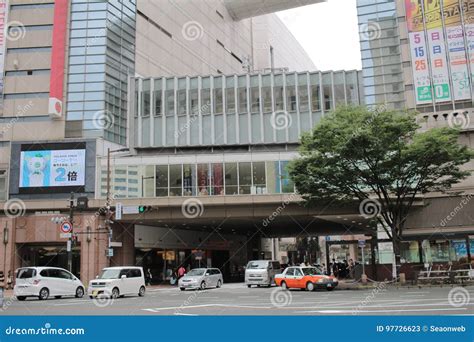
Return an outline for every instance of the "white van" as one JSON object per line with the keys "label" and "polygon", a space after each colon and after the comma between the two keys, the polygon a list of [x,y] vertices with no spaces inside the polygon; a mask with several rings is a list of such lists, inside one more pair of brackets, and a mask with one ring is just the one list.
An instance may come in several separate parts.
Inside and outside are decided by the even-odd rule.
{"label": "white van", "polygon": [[116,298],[120,296],[122,297],[126,295],[135,295],[144,296],[145,292],[145,281],[142,267],[131,266],[123,267],[108,267],[103,269],[101,275],[96,277],[96,279],[89,282],[88,293],[89,297],[91,298],[99,296],[106,296]]}
{"label": "white van", "polygon": [[245,282],[249,289],[252,285],[261,286],[270,286],[274,283],[275,275],[281,273],[281,267],[280,262],[273,260],[255,260],[249,262],[245,270]]}
{"label": "white van", "polygon": [[84,286],[78,278],[66,270],[61,268],[51,267],[24,267],[26,268],[21,268],[16,271],[16,277],[14,289],[14,295],[18,300],[22,301],[29,297],[37,297],[41,300],[45,300],[52,296],[56,298],[60,298],[63,296],[74,296],[78,298],[82,298],[84,294]]}

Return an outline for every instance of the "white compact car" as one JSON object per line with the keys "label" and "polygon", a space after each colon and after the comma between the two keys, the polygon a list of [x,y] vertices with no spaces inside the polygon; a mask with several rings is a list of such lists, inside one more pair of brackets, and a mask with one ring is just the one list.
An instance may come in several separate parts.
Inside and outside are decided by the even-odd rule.
{"label": "white compact car", "polygon": [[115,298],[120,296],[122,297],[126,295],[134,295],[145,296],[145,281],[142,267],[128,266],[126,267],[110,267],[102,269],[102,274],[95,279],[89,282],[88,293],[89,297],[91,298],[99,296],[105,296]]}
{"label": "white compact car", "polygon": [[14,289],[14,294],[17,299],[21,301],[25,300],[28,297],[37,297],[41,300],[45,300],[52,296],[56,298],[60,298],[63,296],[74,296],[78,298],[82,298],[84,294],[85,290],[84,286],[78,278],[66,270],[61,268],[49,267],[24,267],[26,268],[21,268],[16,271],[16,279]]}
{"label": "white compact car", "polygon": [[216,268],[198,268],[190,271],[186,275],[179,279],[178,286],[183,291],[187,289],[200,289],[202,290],[207,288],[212,287],[220,288],[223,283],[223,278],[222,274],[220,270]]}

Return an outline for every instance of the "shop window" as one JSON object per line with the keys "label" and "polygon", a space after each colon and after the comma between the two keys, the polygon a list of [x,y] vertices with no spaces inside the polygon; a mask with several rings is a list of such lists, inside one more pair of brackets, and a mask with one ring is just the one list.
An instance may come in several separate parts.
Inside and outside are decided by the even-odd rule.
{"label": "shop window", "polygon": [[223,178],[223,164],[219,163],[215,164],[210,164],[212,165],[211,186],[211,194],[214,195],[224,195]]}
{"label": "shop window", "polygon": [[238,194],[238,188],[237,167],[237,163],[225,163],[225,194],[228,195],[234,195]]}
{"label": "shop window", "polygon": [[210,175],[209,164],[198,164],[197,167],[197,177],[198,195],[203,196],[205,196],[210,195],[211,191],[210,190]]}
{"label": "shop window", "polygon": [[157,165],[156,168],[156,196],[159,197],[163,197],[168,196],[168,165]]}
{"label": "shop window", "polygon": [[419,252],[419,248],[418,241],[412,241],[408,242],[402,242],[400,247],[401,259],[402,263],[417,263],[421,262]]}
{"label": "shop window", "polygon": [[265,162],[253,162],[252,165],[252,177],[253,185],[251,191],[252,194],[266,194],[267,192],[266,186],[265,167]]}
{"label": "shop window", "polygon": [[239,177],[239,194],[250,194],[252,184],[251,183],[252,178],[251,171],[251,163],[249,162],[238,163]]}
{"label": "shop window", "polygon": [[423,251],[424,257],[424,261],[430,263],[455,261],[455,256],[456,254],[453,247],[451,245],[449,240],[439,239],[437,240],[424,240],[422,244]]}
{"label": "shop window", "polygon": [[183,196],[195,196],[196,194],[196,165],[194,164],[184,164],[183,167]]}
{"label": "shop window", "polygon": [[182,166],[180,165],[170,165],[169,168],[169,181],[170,187],[169,192],[169,196],[182,196]]}

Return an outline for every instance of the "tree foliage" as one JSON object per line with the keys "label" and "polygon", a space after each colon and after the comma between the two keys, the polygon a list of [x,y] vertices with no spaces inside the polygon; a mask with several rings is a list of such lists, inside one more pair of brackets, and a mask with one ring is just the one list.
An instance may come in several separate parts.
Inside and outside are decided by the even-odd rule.
{"label": "tree foliage", "polygon": [[370,110],[364,107],[340,107],[324,117],[312,132],[301,137],[300,157],[291,163],[289,169],[297,189],[309,203],[333,201],[338,202],[371,199],[375,201],[380,208],[380,214],[377,218],[392,239],[399,239],[409,211],[417,195],[435,191],[444,192],[471,173],[460,168],[474,156],[469,148],[458,143],[460,131],[451,127],[435,128],[421,133],[414,112],[392,111],[381,108]]}

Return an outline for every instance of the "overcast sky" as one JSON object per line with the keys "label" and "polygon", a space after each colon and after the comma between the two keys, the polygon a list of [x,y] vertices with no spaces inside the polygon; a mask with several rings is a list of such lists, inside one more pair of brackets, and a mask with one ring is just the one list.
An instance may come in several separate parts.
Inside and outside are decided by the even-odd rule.
{"label": "overcast sky", "polygon": [[286,11],[279,12],[278,15],[284,22],[312,59],[319,70],[361,69],[359,38],[357,22],[356,0],[328,0],[327,2],[298,8]]}

